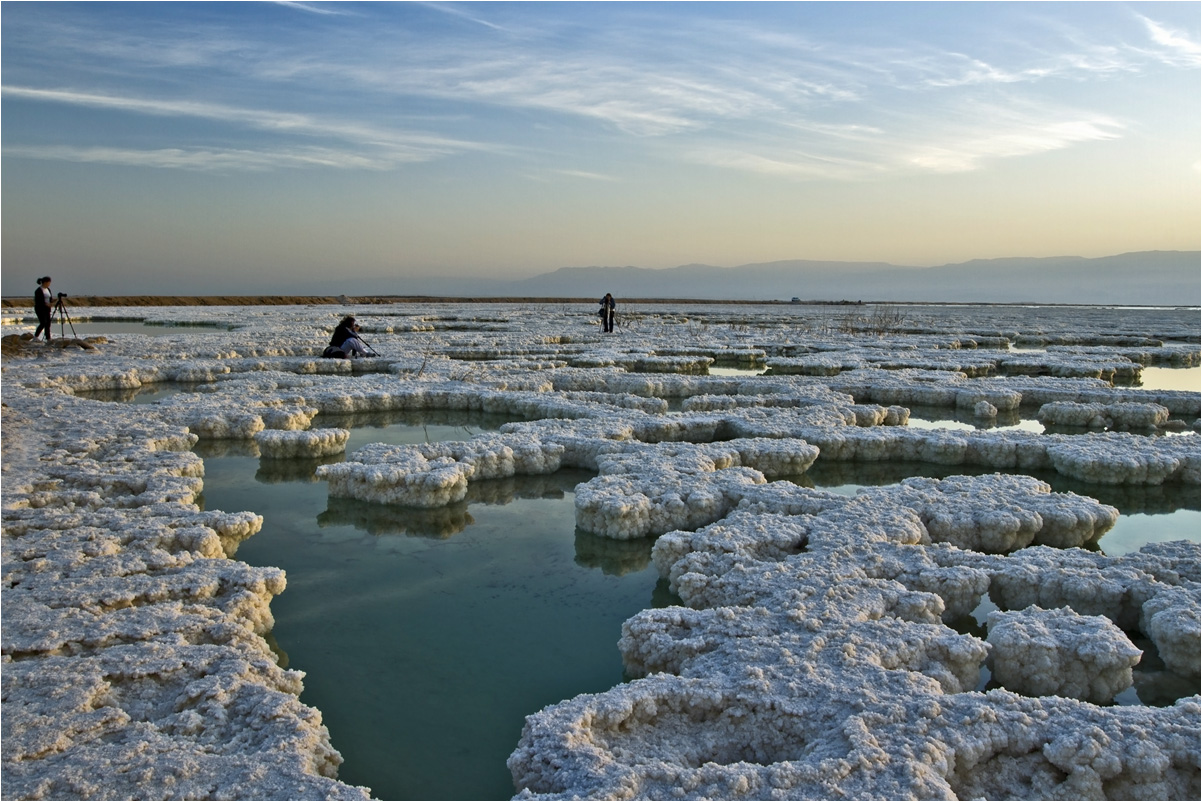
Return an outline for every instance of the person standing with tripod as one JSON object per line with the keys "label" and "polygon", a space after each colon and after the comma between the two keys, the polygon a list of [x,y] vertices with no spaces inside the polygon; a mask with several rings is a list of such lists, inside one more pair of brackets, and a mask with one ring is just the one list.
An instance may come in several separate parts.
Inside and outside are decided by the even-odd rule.
{"label": "person standing with tripod", "polygon": [[39,324],[33,339],[37,339],[44,329],[45,338],[48,343],[51,339],[51,312],[53,305],[53,301],[50,289],[51,277],[47,276],[38,279],[39,286],[34,295],[34,305]]}

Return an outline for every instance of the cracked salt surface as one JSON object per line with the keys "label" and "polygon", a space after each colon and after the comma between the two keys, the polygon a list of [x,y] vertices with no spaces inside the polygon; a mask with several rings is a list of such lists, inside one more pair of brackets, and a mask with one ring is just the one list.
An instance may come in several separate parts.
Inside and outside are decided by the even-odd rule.
{"label": "cracked salt surface", "polygon": [[[634,681],[533,713],[509,763],[520,797],[1128,797],[1198,797],[1199,698],[1189,696],[1166,708],[1105,705],[1131,681],[1131,633],[1153,642],[1168,672],[1198,677],[1198,544],[1177,541],[1114,557],[1074,547],[1097,541],[1117,519],[1116,508],[1021,475],[1047,470],[1103,489],[1199,485],[1198,392],[1113,388],[1157,361],[1197,365],[1197,347],[1159,351],[1162,340],[1198,343],[1197,310],[911,308],[885,336],[835,331],[828,312],[779,307],[645,306],[603,338],[589,311],[480,304],[472,307],[387,307],[377,318],[354,309],[386,359],[360,365],[315,358],[342,309],[274,308],[263,316],[213,308],[155,309],[154,316],[181,322],[247,320],[246,329],[178,337],[122,336],[87,353],[33,346],[5,360],[4,521],[5,794],[36,797],[155,795],[353,797],[364,792],[333,780],[339,760],[315,711],[299,703],[300,677],[275,666],[265,639],[283,574],[226,557],[263,525],[257,515],[197,511],[202,465],[185,451],[195,439],[251,442],[274,453],[331,453],[347,430],[311,428],[320,414],[407,409],[472,409],[521,419],[459,445],[372,445],[317,469],[332,496],[442,508],[485,480],[579,468],[599,473],[575,489],[576,525],[619,541],[656,534],[654,564],[687,606],[643,611],[625,621],[619,652]],[[1033,405],[1131,421],[1187,420],[1188,435],[1152,438],[1143,433],[926,432],[905,426],[914,404],[995,414]],[[827,463],[914,460],[1000,474],[906,481],[850,497],[768,480]],[[208,388],[136,407],[75,398],[75,390],[123,389],[161,381],[206,382]],[[986,641],[945,625],[975,610],[987,593],[1006,616]],[[713,362],[753,360],[763,353],[771,376],[698,376]],[[1003,666],[1014,688],[973,691],[985,662]],[[1010,344],[1048,346],[1043,354],[1007,354]]]}

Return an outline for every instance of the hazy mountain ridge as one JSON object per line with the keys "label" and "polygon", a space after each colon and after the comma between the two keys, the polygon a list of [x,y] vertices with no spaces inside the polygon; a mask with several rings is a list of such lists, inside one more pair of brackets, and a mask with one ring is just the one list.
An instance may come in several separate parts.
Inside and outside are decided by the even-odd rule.
{"label": "hazy mountain ridge", "polygon": [[1198,305],[1202,297],[1202,251],[1144,251],[1097,258],[1073,256],[980,259],[933,267],[912,267],[879,262],[847,262],[792,260],[727,267],[693,264],[665,269],[622,267],[568,267],[520,281],[492,282],[503,295],[539,297],[588,297],[612,291],[618,297],[753,300],[788,300],[855,301],[1133,304],[1138,305]]}

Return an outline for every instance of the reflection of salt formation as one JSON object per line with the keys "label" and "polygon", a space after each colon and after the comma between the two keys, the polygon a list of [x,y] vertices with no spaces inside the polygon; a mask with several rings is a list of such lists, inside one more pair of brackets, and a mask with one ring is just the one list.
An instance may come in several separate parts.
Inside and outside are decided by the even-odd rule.
{"label": "reflection of salt formation", "polygon": [[474,522],[465,504],[457,504],[431,509],[398,508],[366,503],[354,500],[330,497],[326,510],[317,517],[320,526],[352,526],[373,535],[391,535],[400,534],[437,539],[446,539],[462,531]]}
{"label": "reflection of salt formation", "polygon": [[319,481],[315,474],[317,467],[338,457],[332,458],[312,458],[272,459],[260,460],[258,468],[255,473],[255,481],[264,484],[295,483],[311,483]]}
{"label": "reflection of salt formation", "polygon": [[620,576],[644,570],[651,564],[651,551],[652,543],[646,539],[620,541],[577,530],[575,538],[575,562],[580,565],[592,568],[599,568],[607,575]]}
{"label": "reflection of salt formation", "polygon": [[[1196,798],[1198,789],[1199,703],[1196,696],[1169,708],[1107,708],[1056,696],[1028,698],[1003,690],[973,692],[988,644],[944,627],[940,621],[972,609],[994,582],[1028,566],[1025,554],[1082,555],[1074,564],[1038,563],[1038,587],[1095,588],[1121,574],[1124,617],[1163,593],[1192,589],[1194,621],[1169,626],[1179,632],[1197,632],[1199,548],[1187,544],[1153,547],[1124,559],[1037,547],[1003,558],[932,543],[919,514],[880,490],[849,498],[776,485],[762,486],[778,497],[766,509],[792,508],[788,514],[760,512],[754,503],[695,533],[675,532],[659,538],[653,550],[656,564],[688,607],[644,611],[625,623],[620,646],[628,673],[644,678],[600,694],[582,695],[528,717],[521,742],[509,760],[516,784],[529,797],[729,798]],[[1130,665],[1130,645],[1111,647],[1112,661],[1077,662],[1078,683],[1114,686],[1115,663]],[[981,476],[975,492],[1018,509],[1027,503],[1032,489]],[[1030,666],[1038,657],[1038,645],[1008,640],[1003,626],[1005,659]],[[1054,606],[1074,608],[1073,616],[1103,613],[1077,610],[1067,591]],[[974,521],[963,521],[960,539],[971,543]],[[1089,501],[1066,496],[1067,514]],[[1044,509],[1054,519],[1055,493]]]}
{"label": "reflection of salt formation", "polygon": [[562,471],[551,475],[531,476],[516,476],[503,479],[485,480],[469,484],[463,501],[449,505],[431,508],[421,508],[375,504],[346,498],[330,497],[326,511],[317,517],[320,526],[351,525],[375,535],[400,534],[443,539],[453,536],[475,522],[469,512],[469,504],[506,505],[518,499],[562,498],[585,477],[576,472]]}

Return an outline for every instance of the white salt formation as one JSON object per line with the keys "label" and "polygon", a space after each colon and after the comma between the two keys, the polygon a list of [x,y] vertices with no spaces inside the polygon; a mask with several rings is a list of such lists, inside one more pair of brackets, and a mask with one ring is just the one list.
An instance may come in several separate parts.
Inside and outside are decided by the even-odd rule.
{"label": "white salt formation", "polygon": [[[6,798],[366,798],[368,790],[344,785],[319,712],[299,703],[303,675],[279,667],[265,641],[284,574],[235,561],[237,544],[261,528],[258,514],[197,509],[205,466],[189,449],[198,439],[257,447],[265,477],[317,458],[331,497],[326,519],[394,529],[365,502],[409,505],[412,519],[451,537],[471,520],[456,503],[505,496],[504,481],[581,467],[597,474],[575,489],[577,525],[611,543],[658,535],[650,558],[685,606],[645,610],[626,622],[618,648],[634,681],[533,713],[509,762],[519,798],[1199,798],[1199,696],[1164,707],[1103,705],[1131,683],[1137,641],[1195,687],[1199,669],[1199,544],[1155,544],[1119,557],[1088,549],[1117,521],[1117,509],[1028,476],[1059,474],[1098,488],[1199,485],[1199,393],[1111,386],[1138,378],[1144,365],[1199,365],[1199,320],[1194,310],[907,307],[888,332],[832,332],[827,310],[795,306],[645,305],[636,336],[600,336],[592,308],[392,304],[353,310],[383,358],[351,361],[319,358],[344,307],[77,309],[79,326],[108,315],[151,322],[158,334],[114,335],[91,350],[7,350],[3,367],[3,778]],[[349,421],[389,412],[446,410],[507,415],[501,430],[451,443],[365,446],[344,457]],[[881,467],[919,461],[988,475],[912,478],[851,496],[804,487],[807,470],[853,462]],[[935,407],[985,428],[970,431],[910,428],[911,406]],[[1020,415],[1066,428],[1054,434],[991,428]],[[987,598],[998,610],[976,634],[957,631]],[[769,370],[764,376],[706,375],[713,363]],[[153,404],[113,403],[149,390],[166,393]],[[6,335],[34,327],[18,315],[5,319]],[[981,687],[987,665],[998,688]]]}
{"label": "white salt formation", "polygon": [[302,431],[280,430],[276,429],[256,432],[254,438],[263,457],[276,458],[317,457],[327,456],[343,453],[350,434],[349,430],[333,428]]}
{"label": "white salt formation", "polygon": [[989,615],[990,667],[995,680],[1004,687],[1031,696],[1062,696],[1103,704],[1111,702],[1117,694],[1132,685],[1132,670],[1142,655],[1119,628],[1102,616],[1080,616],[1068,608],[1046,610],[1033,606],[1020,611],[1008,612],[993,611]]}

